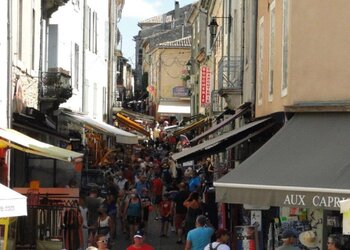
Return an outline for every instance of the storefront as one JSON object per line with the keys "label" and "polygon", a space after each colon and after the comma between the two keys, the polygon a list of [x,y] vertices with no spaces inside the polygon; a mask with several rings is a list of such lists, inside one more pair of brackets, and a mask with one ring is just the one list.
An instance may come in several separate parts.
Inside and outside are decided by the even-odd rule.
{"label": "storefront", "polygon": [[[275,224],[279,226],[273,229],[279,231],[292,225],[299,235],[305,230],[312,232],[316,237],[313,245],[322,249],[326,249],[327,235],[332,234],[341,234],[341,217],[339,211],[339,201],[350,198],[350,164],[349,144],[350,140],[350,113],[296,113],[286,124],[283,128],[255,153],[234,169],[214,183],[217,201],[230,204],[242,204],[251,215],[251,211],[262,211],[262,207],[267,208],[279,208],[279,221]],[[264,241],[265,247],[270,246],[272,250],[278,244],[277,231],[272,235],[267,232],[263,232],[265,236]],[[343,243],[347,244],[347,238],[343,237]],[[267,244],[272,240],[273,244]]]}

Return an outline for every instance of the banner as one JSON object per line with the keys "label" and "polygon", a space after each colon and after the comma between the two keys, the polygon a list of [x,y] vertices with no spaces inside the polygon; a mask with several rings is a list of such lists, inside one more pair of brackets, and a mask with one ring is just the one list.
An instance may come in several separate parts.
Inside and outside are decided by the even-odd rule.
{"label": "banner", "polygon": [[210,68],[207,66],[202,66],[201,69],[201,89],[200,93],[201,97],[201,105],[202,107],[208,105],[210,102],[210,81],[211,75]]}

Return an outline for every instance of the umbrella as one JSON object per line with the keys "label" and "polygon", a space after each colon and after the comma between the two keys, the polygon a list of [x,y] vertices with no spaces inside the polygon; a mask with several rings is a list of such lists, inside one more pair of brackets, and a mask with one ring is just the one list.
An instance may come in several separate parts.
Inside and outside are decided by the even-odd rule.
{"label": "umbrella", "polygon": [[25,216],[27,215],[27,197],[1,184],[0,185],[0,194],[1,192],[0,201],[0,218],[10,217]]}

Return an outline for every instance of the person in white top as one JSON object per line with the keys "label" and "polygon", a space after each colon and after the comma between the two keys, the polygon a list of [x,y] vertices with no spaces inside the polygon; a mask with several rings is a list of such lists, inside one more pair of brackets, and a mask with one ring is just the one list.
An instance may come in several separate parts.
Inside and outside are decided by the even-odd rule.
{"label": "person in white top", "polygon": [[230,250],[230,248],[227,244],[229,240],[229,234],[227,230],[225,229],[219,228],[221,229],[216,230],[215,234],[216,238],[216,241],[208,244],[208,245],[205,246],[204,250]]}

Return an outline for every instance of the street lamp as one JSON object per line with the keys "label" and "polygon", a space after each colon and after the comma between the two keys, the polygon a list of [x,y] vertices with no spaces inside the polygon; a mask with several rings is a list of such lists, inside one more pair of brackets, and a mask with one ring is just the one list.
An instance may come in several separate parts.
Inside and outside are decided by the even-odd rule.
{"label": "street lamp", "polygon": [[230,34],[231,26],[232,18],[231,14],[227,17],[212,17],[211,21],[208,26],[209,26],[209,30],[211,37],[212,41],[212,45],[213,43],[217,33],[218,25],[217,21],[215,20],[218,18],[226,18],[230,19],[228,21],[228,30]]}

